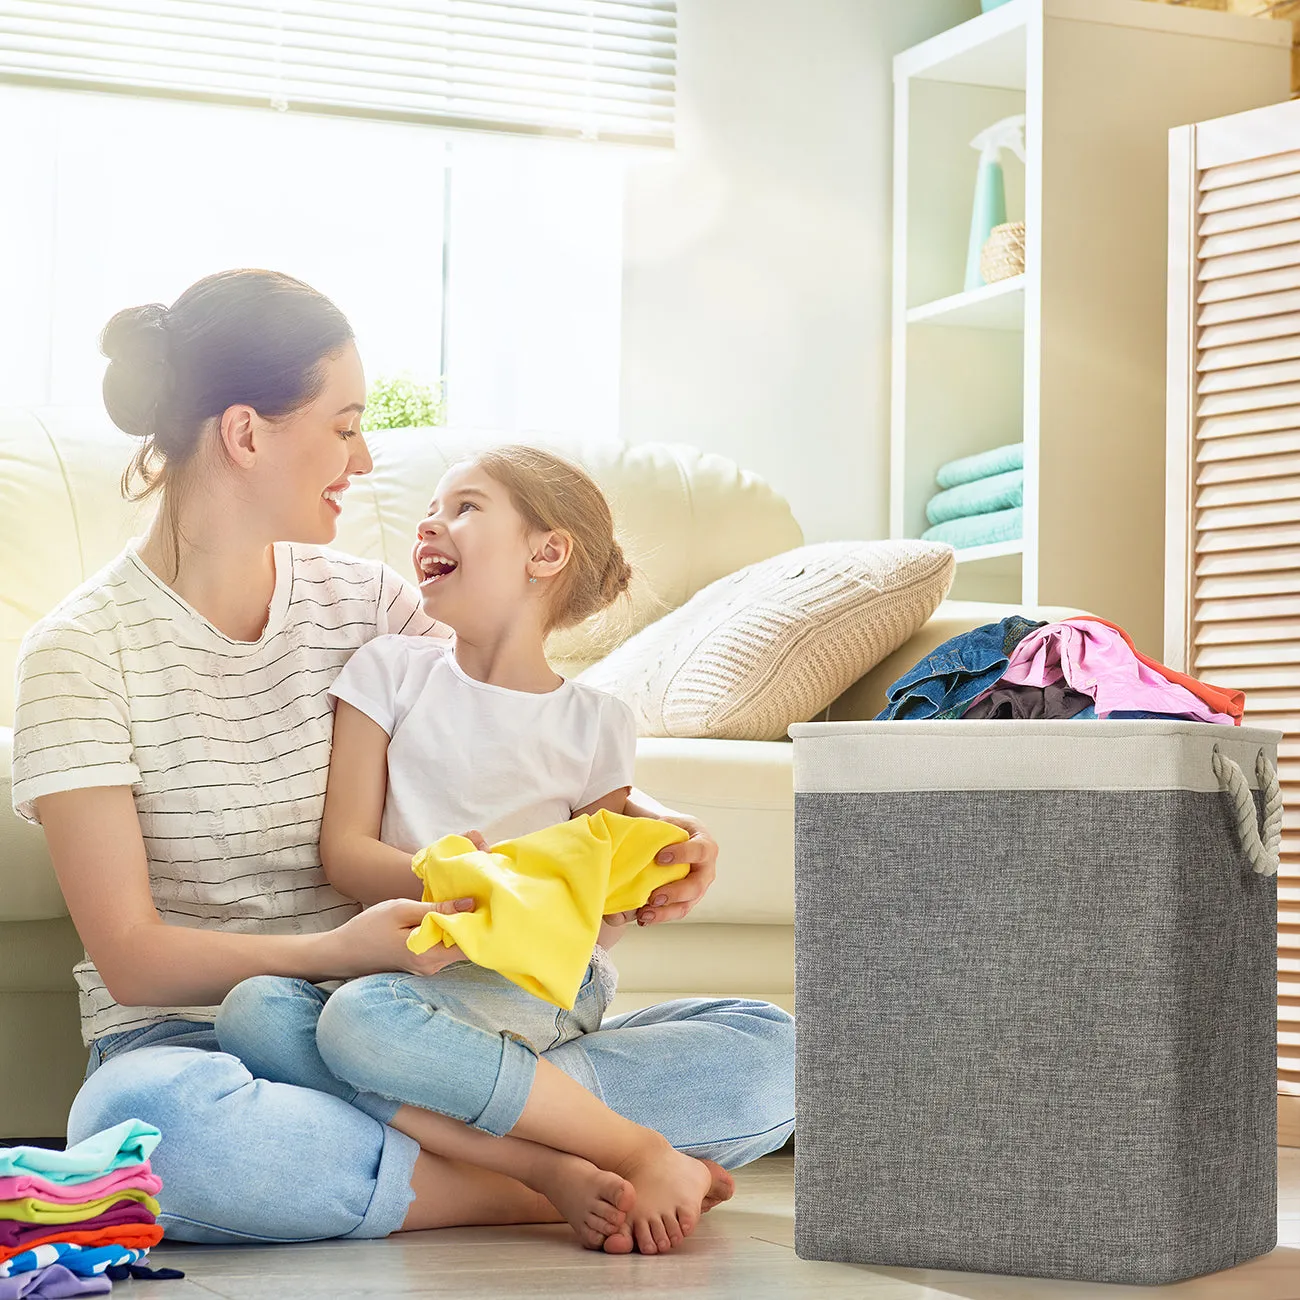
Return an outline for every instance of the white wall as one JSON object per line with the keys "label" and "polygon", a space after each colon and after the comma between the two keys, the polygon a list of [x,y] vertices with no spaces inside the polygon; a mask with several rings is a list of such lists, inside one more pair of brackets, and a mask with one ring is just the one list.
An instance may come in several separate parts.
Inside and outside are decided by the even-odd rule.
{"label": "white wall", "polygon": [[624,158],[620,152],[565,142],[503,139],[460,133],[450,139],[449,271],[447,289],[447,419],[452,426],[513,432],[559,430],[594,438],[615,437],[619,426],[619,356]]}
{"label": "white wall", "polygon": [[790,500],[808,539],[887,536],[892,130],[892,58],[895,53],[979,12],[976,0],[679,0],[678,143],[673,156],[643,161],[629,171],[625,207],[620,429],[627,440],[682,440],[726,455],[760,473]]}

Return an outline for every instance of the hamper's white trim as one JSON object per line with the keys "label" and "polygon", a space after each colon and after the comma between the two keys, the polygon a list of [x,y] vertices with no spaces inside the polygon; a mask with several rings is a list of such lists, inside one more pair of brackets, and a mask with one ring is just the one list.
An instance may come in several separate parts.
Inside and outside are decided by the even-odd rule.
{"label": "hamper's white trim", "polygon": [[1280,733],[1275,730],[1196,723],[1080,721],[1074,722],[954,721],[934,722],[857,722],[797,724],[789,729],[794,741],[794,786],[796,793],[976,790],[1154,790],[1221,791],[1211,760],[1215,746],[1242,767],[1252,788],[1257,788],[1256,760],[1261,749],[1274,766]]}

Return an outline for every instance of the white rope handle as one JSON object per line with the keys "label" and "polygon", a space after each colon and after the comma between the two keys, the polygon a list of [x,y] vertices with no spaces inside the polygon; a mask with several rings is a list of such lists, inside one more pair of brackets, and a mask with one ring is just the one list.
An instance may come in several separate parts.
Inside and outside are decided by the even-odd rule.
{"label": "white rope handle", "polygon": [[1234,802],[1240,840],[1255,872],[1274,876],[1279,869],[1283,805],[1283,798],[1275,769],[1269,764],[1264,751],[1260,749],[1256,764],[1256,775],[1261,789],[1265,794],[1263,835],[1258,827],[1256,804],[1241,767],[1233,760],[1220,752],[1216,744],[1212,756],[1212,767],[1222,789],[1230,795]]}

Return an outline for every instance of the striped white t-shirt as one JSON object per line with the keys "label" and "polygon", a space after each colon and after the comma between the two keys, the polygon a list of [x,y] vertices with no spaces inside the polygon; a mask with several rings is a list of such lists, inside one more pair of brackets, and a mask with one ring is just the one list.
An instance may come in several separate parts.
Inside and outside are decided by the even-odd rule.
{"label": "striped white t-shirt", "polygon": [[[34,800],[51,793],[95,786],[131,786],[144,839],[153,901],[164,923],[246,933],[303,934],[332,930],[360,910],[328,885],[320,863],[319,840],[332,734],[332,706],[326,690],[354,650],[376,636],[391,633],[422,635],[438,628],[421,610],[419,592],[387,566],[304,544],[275,544],[276,581],[266,626],[257,641],[241,642],[225,636],[152,573],[130,546],[28,631],[19,659],[13,766],[13,802],[18,815],[37,821]],[[89,958],[75,966],[84,1041],[169,1019],[213,1020],[215,1007],[141,1007],[116,1004]]]}

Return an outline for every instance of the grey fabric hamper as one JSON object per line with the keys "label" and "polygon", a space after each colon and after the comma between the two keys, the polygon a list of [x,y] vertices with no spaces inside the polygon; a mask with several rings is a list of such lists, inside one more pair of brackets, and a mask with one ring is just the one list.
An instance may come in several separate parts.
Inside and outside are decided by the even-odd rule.
{"label": "grey fabric hamper", "polygon": [[1275,776],[1277,732],[1189,723],[953,721],[807,724],[792,727],[796,794],[796,1249],[805,1258],[1139,1284],[1167,1283],[1234,1266],[1276,1246],[1276,844],[1282,809]]}

